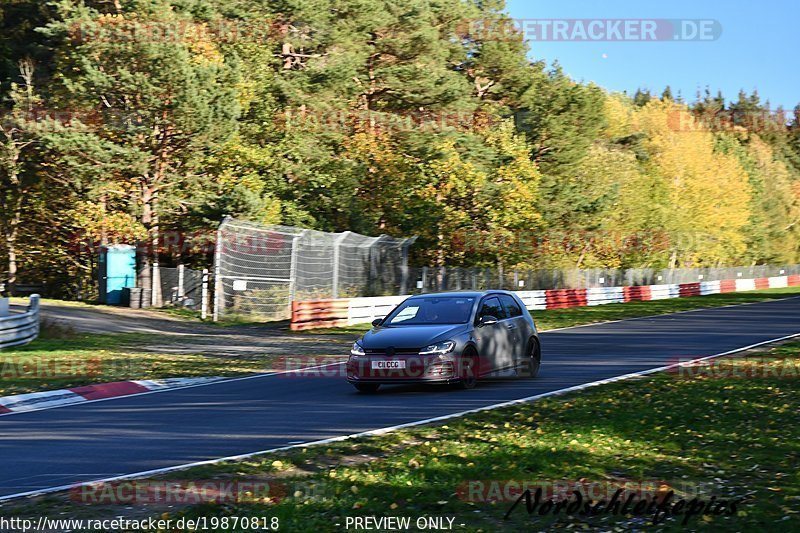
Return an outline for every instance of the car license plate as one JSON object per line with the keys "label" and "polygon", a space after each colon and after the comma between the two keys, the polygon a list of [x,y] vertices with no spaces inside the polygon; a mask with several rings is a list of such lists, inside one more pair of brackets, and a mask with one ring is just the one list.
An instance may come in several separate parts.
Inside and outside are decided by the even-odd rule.
{"label": "car license plate", "polygon": [[382,370],[405,369],[406,367],[406,360],[384,360],[382,361],[372,361],[371,366],[372,370]]}

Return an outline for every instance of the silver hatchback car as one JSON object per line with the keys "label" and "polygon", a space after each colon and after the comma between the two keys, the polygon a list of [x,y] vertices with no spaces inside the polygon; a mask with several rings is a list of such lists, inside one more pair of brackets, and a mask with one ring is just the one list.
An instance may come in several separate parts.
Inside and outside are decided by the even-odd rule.
{"label": "silver hatchback car", "polygon": [[419,383],[458,384],[464,388],[473,388],[479,378],[498,376],[536,377],[541,361],[541,346],[533,319],[518,296],[512,292],[492,290],[483,292],[455,292],[417,295],[407,299],[384,318],[373,321],[373,328],[352,345],[347,367],[347,378],[360,392],[375,392],[383,384]]}

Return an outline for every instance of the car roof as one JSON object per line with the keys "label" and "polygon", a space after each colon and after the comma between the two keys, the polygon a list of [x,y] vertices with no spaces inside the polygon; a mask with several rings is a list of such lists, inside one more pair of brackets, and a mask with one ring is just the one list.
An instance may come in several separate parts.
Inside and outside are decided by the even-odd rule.
{"label": "car roof", "polygon": [[509,291],[501,290],[487,290],[485,291],[453,291],[433,293],[425,293],[412,296],[411,298],[432,297],[446,297],[451,296],[474,297],[479,297],[490,294],[514,294]]}

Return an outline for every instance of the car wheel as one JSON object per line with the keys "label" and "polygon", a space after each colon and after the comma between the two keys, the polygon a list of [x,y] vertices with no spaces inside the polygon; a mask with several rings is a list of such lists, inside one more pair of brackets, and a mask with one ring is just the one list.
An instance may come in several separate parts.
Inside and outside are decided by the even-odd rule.
{"label": "car wheel", "polygon": [[354,384],[354,386],[359,392],[364,393],[374,393],[378,391],[380,384],[361,383],[357,384]]}
{"label": "car wheel", "polygon": [[532,338],[529,343],[527,355],[518,372],[521,378],[533,378],[538,376],[541,360],[541,351],[539,343],[536,338]]}
{"label": "car wheel", "polygon": [[471,389],[475,388],[477,384],[478,364],[478,357],[474,349],[468,349],[462,357],[461,381],[459,383],[459,387],[462,389]]}

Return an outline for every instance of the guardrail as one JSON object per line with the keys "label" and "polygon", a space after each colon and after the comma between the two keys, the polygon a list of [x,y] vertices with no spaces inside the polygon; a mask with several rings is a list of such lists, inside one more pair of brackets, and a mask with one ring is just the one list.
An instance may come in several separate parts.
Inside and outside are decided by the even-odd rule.
{"label": "guardrail", "polygon": [[[568,289],[525,291],[518,291],[517,294],[529,310],[539,310],[601,305],[611,303],[623,303],[633,301],[645,301],[746,291],[770,288],[784,288],[790,286],[800,286],[800,274],[765,278],[705,281],[688,283],[581,289]],[[409,296],[389,296],[293,302],[291,329],[295,331],[367,323],[384,316]]]}
{"label": "guardrail", "polygon": [[40,328],[40,316],[39,309],[40,297],[37,293],[30,296],[28,308],[25,313],[10,314],[4,317],[0,317],[0,349],[27,344],[37,338]]}

